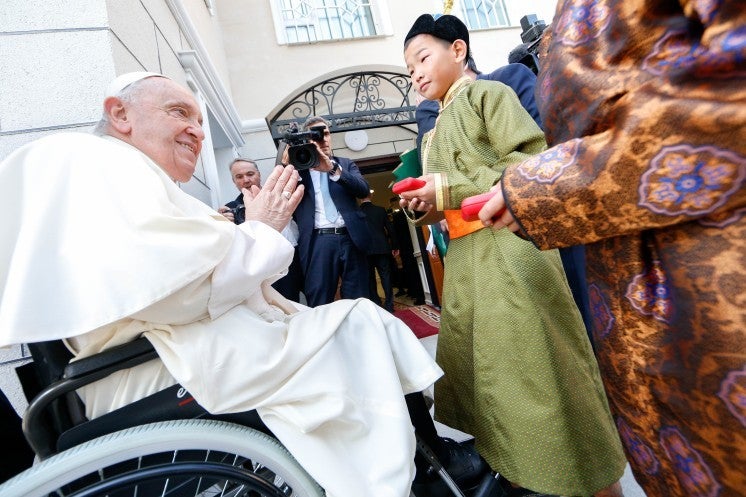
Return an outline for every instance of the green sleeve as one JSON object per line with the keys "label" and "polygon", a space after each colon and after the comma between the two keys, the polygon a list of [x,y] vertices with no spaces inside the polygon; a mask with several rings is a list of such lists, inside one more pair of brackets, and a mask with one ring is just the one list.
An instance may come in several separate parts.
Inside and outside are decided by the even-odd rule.
{"label": "green sleeve", "polygon": [[456,147],[455,158],[456,166],[448,170],[445,176],[443,191],[443,208],[458,209],[463,199],[489,190],[501,177],[503,172],[508,165],[519,162],[545,149],[544,135],[529,114],[523,108],[515,93],[505,85],[496,82],[478,81],[469,89],[468,100],[469,107],[462,111],[456,126],[463,128],[469,142]]}

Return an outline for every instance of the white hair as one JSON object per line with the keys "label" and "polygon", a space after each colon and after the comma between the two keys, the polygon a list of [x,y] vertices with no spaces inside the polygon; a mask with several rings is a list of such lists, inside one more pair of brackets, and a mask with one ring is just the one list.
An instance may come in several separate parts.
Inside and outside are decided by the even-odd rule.
{"label": "white hair", "polygon": [[[115,94],[110,96],[115,97],[128,104],[134,102],[139,96],[140,91],[144,81],[152,78],[143,78],[132,83],[120,90]],[[93,133],[100,136],[107,135],[110,124],[106,111],[104,110],[100,119],[94,128]]]}

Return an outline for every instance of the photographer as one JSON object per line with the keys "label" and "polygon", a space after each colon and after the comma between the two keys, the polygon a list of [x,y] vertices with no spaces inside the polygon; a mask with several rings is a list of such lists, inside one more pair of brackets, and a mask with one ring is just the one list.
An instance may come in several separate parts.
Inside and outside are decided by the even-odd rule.
{"label": "photographer", "polygon": [[340,290],[342,298],[352,299],[369,296],[366,248],[370,245],[370,237],[364,215],[357,205],[356,199],[366,197],[369,193],[369,186],[353,161],[332,155],[329,123],[323,118],[314,116],[307,119],[303,126],[303,132],[315,126],[323,126],[321,141],[315,142],[319,163],[313,168],[298,171],[306,190],[293,216],[299,228],[299,254],[305,278],[304,292],[309,306],[313,307],[329,303],[334,300],[340,277],[342,281]]}
{"label": "photographer", "polygon": [[[261,178],[260,173],[255,162],[240,157],[233,160],[229,167],[232,179],[239,192],[244,188],[249,189],[253,186],[260,187]],[[245,210],[243,194],[239,193],[238,197],[224,206],[219,208],[217,211],[236,224],[242,224],[245,219]]]}

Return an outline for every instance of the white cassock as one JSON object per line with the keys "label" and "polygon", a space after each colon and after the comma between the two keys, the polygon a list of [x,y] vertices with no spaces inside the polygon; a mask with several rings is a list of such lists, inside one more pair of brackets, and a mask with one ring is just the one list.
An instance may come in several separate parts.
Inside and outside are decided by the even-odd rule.
{"label": "white cassock", "polygon": [[5,206],[0,213],[0,346],[63,338],[79,358],[144,335],[153,343],[161,359],[115,375],[80,391],[92,418],[178,382],[210,413],[239,412],[253,409],[331,497],[356,496],[407,497],[413,474],[414,435],[403,395],[425,389],[443,374],[406,325],[366,299],[341,301],[311,309],[286,301],[269,286],[285,273],[294,253],[291,244],[276,230],[253,220],[237,226],[178,188],[156,164],[138,150],[119,140],[78,133],[64,133],[45,138],[19,149],[0,164],[0,196]]}

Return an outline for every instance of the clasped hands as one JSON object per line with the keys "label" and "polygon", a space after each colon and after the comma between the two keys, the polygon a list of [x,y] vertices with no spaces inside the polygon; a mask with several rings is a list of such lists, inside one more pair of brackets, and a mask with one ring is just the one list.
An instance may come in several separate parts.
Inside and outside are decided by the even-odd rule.
{"label": "clasped hands", "polygon": [[245,220],[256,220],[264,223],[281,232],[287,225],[293,213],[303,197],[304,185],[298,185],[299,175],[292,165],[285,166],[277,165],[269,176],[262,188],[253,185],[250,189],[243,188],[242,190],[245,207]]}

